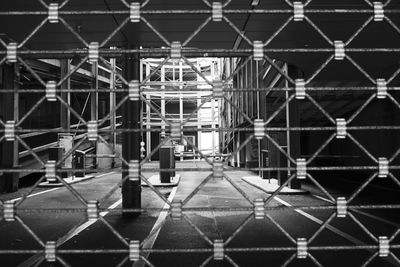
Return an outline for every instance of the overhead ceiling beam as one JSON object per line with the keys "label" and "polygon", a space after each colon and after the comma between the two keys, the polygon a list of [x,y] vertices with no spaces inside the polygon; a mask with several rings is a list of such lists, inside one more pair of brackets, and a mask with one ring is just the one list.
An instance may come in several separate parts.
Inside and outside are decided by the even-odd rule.
{"label": "overhead ceiling beam", "polygon": [[[233,49],[237,49],[240,45],[243,39],[239,33],[234,43],[233,48]],[[246,28],[251,16],[249,13],[244,24],[241,31],[244,35]],[[259,0],[251,0],[250,5],[252,10],[259,4]]]}

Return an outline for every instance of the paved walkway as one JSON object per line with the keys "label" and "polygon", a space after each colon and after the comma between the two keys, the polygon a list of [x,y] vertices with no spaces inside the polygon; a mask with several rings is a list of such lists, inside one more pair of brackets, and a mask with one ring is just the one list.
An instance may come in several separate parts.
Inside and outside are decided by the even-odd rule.
{"label": "paved walkway", "polygon": [[[269,206],[283,209],[267,211],[269,217],[257,221],[249,210],[239,212],[210,210],[185,212],[188,220],[173,220],[169,217],[165,218],[166,213],[154,209],[169,208],[150,188],[142,188],[142,204],[144,208],[153,208],[136,219],[123,219],[119,210],[121,194],[119,189],[106,200],[101,202],[101,206],[115,210],[102,214],[107,223],[100,221],[89,224],[85,222],[85,212],[60,213],[53,210],[79,208],[85,208],[68,189],[62,188],[50,191],[41,191],[40,194],[27,199],[20,207],[25,209],[48,208],[55,209],[44,213],[24,213],[20,215],[24,222],[42,241],[62,239],[60,249],[125,249],[123,242],[110,230],[109,225],[125,240],[144,240],[156,225],[163,225],[146,247],[156,249],[167,249],[212,248],[211,242],[216,239],[231,240],[226,248],[269,247],[296,247],[287,235],[295,239],[301,237],[310,238],[333,211],[300,211],[289,207],[295,206],[328,205],[327,201],[322,199],[316,188],[308,185],[311,195],[281,195],[270,202]],[[227,179],[219,180],[211,179],[186,203],[185,208],[224,208],[253,207],[246,198],[252,200],[259,198],[266,198],[270,195],[245,182],[240,178],[253,175],[246,171],[226,171],[226,175],[245,196],[243,196]],[[348,218],[335,218],[330,224],[310,245],[359,245],[374,244],[376,243]],[[184,200],[211,174],[205,162],[177,163],[178,168],[198,168],[204,170],[180,172],[182,178],[178,188],[159,188],[159,192],[170,199]],[[40,248],[36,241],[29,235],[20,223],[0,221],[0,249],[25,249]],[[280,252],[229,252],[228,256],[239,266],[280,266],[293,255],[294,251]],[[211,256],[213,252],[192,253],[162,253],[144,254],[154,266],[198,266]],[[71,186],[87,200],[100,199],[121,179],[121,173],[114,172]],[[74,254],[62,255],[63,259],[72,266],[88,266],[88,262],[94,266],[131,266],[128,261],[124,262],[125,254],[110,253],[106,254]],[[337,266],[338,255],[343,261],[342,266],[358,266],[371,255],[370,251],[361,250],[356,253],[352,251],[336,251],[312,252],[313,256],[324,266]],[[364,223],[375,235],[390,235],[397,227],[367,214],[358,214],[357,218]],[[0,254],[0,262],[6,262],[8,266],[15,266],[23,261],[27,267],[39,258],[31,255],[6,256]],[[291,266],[315,266],[308,257],[304,260],[294,259]],[[391,262],[378,258],[368,266],[391,266]],[[230,266],[226,260],[222,263],[211,259],[207,266]],[[153,173],[155,163],[151,163],[144,175],[149,178]],[[246,221],[246,225],[237,233],[238,227]]]}

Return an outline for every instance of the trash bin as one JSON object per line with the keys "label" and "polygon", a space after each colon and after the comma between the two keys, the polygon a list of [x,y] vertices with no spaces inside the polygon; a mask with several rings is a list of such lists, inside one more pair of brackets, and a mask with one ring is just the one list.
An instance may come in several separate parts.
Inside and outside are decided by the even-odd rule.
{"label": "trash bin", "polygon": [[[85,152],[80,150],[75,150],[74,161],[75,170],[76,169],[85,169]],[[75,172],[75,177],[84,177],[85,175],[84,171],[78,171],[80,172]]]}
{"label": "trash bin", "polygon": [[[170,141],[169,141],[161,147],[159,151],[160,163],[160,169],[175,169],[175,164],[174,147]],[[166,171],[160,170],[160,177],[161,183],[171,183],[171,178],[176,176],[175,175],[175,170],[170,170]]]}

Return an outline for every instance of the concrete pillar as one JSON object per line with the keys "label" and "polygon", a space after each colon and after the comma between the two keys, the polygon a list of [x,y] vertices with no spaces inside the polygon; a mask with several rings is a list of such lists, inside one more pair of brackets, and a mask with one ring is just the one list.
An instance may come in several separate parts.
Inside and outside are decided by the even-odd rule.
{"label": "concrete pillar", "polygon": [[[19,68],[17,63],[13,64],[5,64],[0,68],[1,74],[1,89],[14,89],[14,93],[5,93],[0,94],[0,119],[4,122],[13,120],[17,122],[19,118],[18,110],[19,106],[18,100],[19,100],[17,89],[19,88]],[[9,141],[3,140],[0,144],[0,169],[7,169],[18,168],[18,141]],[[18,190],[19,174],[17,173],[3,173],[0,177],[0,193],[7,192],[14,192]]]}
{"label": "concrete pillar", "polygon": [[[140,181],[132,181],[128,179],[122,184],[122,205],[123,209],[141,209],[141,185]],[[129,162],[131,160],[140,160],[140,132],[124,132],[122,135],[122,154],[124,159]],[[141,103],[140,101],[133,101],[127,100],[123,106],[123,117],[122,128],[127,129],[140,129],[140,125],[141,117],[140,119]],[[128,81],[133,80],[139,80],[140,63],[139,54],[127,55],[125,58],[125,65],[124,67],[125,77]],[[139,212],[123,212],[123,217],[135,217],[141,214]],[[128,166],[123,164],[122,178],[124,179],[128,174]]]}

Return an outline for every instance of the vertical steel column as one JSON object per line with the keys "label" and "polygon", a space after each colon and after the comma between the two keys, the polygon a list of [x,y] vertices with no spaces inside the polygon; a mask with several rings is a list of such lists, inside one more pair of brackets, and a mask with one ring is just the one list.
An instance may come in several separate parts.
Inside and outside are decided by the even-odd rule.
{"label": "vertical steel column", "polygon": [[[257,117],[266,121],[267,117],[267,112],[266,89],[261,91],[257,91]],[[268,149],[268,142],[266,138],[259,141],[260,145],[259,144],[260,152],[260,167],[269,167],[270,152]],[[259,76],[258,74],[257,83],[257,88],[265,88],[267,87],[264,80],[265,75],[268,71],[268,67],[267,70],[263,71]],[[259,73],[261,69],[265,67],[265,61],[257,61],[257,73]],[[262,171],[262,177],[267,179],[271,179],[271,171]]]}
{"label": "vertical steel column", "polygon": [[[111,67],[110,80],[110,85],[109,104],[109,108],[110,112],[115,108],[116,104],[116,91],[115,93],[116,85],[116,73],[115,75],[116,69],[116,59],[111,57],[110,62]],[[116,113],[114,112],[110,114],[110,127],[111,131],[110,136],[110,142],[114,151],[115,151],[116,147]],[[116,166],[115,165],[115,158],[112,158],[112,167]]]}
{"label": "vertical steel column", "polygon": [[[68,108],[67,108],[63,105],[61,105],[60,110],[60,125],[62,129],[62,131],[67,132],[70,130],[70,112]],[[64,77],[68,75],[70,68],[70,60],[68,59],[63,59],[61,60],[60,61],[60,71],[61,79]],[[60,96],[64,101],[70,105],[71,101],[69,92],[62,92],[61,91]],[[66,81],[61,84],[60,89],[62,90],[69,89],[70,87],[70,81],[69,77]]]}
{"label": "vertical steel column", "polygon": [[[218,151],[221,155],[222,154],[225,148],[225,143],[223,138],[225,138],[224,132],[222,129],[226,126],[224,125],[223,124],[223,120],[222,116],[224,107],[222,102],[223,102],[221,98],[220,97],[217,101],[218,109],[218,123],[217,121],[218,127]],[[218,70],[220,70],[220,73],[219,73],[221,80],[224,80],[225,78],[223,71],[224,60],[223,58],[219,58],[217,62],[218,62]]]}
{"label": "vertical steel column", "polygon": [[[290,121],[291,116],[290,111],[291,111],[290,104],[289,104],[287,105],[286,106],[285,112],[286,122],[286,129],[287,127],[286,134],[286,146],[288,155],[291,155],[291,142],[290,129],[289,129],[291,124]],[[284,72],[289,75],[288,72],[289,72],[288,68],[289,68],[287,63],[285,63],[284,66]],[[286,90],[285,93],[285,101],[287,101],[289,97],[289,91]],[[286,89],[289,87],[289,83],[287,79],[285,79],[285,87]],[[286,165],[284,163],[284,166],[289,166],[291,164],[289,159],[286,159]],[[291,173],[289,169],[287,172],[287,176],[289,177]]]}
{"label": "vertical steel column", "polygon": [[[184,105],[182,92],[180,92],[179,97],[179,109],[180,123],[183,123],[184,119],[183,112],[184,114]],[[178,81],[180,82],[180,86],[179,87],[180,91],[183,90],[183,85],[182,87],[183,81],[183,65],[181,60],[179,63],[179,72]],[[175,68],[174,69],[174,82],[176,78],[175,75]],[[175,63],[174,62],[174,67],[175,67]]]}
{"label": "vertical steel column", "polygon": [[[234,116],[234,123],[233,128],[237,127],[240,125],[240,121],[239,114],[236,108],[232,107],[233,112]],[[240,145],[240,131],[238,131],[235,136],[234,143],[233,151],[237,151]],[[240,92],[232,92],[233,99],[232,97],[233,104],[234,102],[237,108],[239,105]],[[239,73],[235,75],[236,77],[236,84],[234,84],[234,88],[240,88],[241,86]],[[240,167],[240,152],[239,152],[237,153],[236,154],[236,167]],[[234,69],[236,69],[237,65],[237,61],[236,60]]]}
{"label": "vertical steel column", "polygon": [[[260,88],[260,77],[262,77],[263,76],[259,74],[259,65],[260,61],[254,61],[255,65],[254,70],[254,74],[255,84],[253,84],[253,87],[258,88],[256,89]],[[258,154],[257,153],[258,161],[258,167],[261,168],[265,165],[263,164],[264,160],[262,156],[261,144],[261,140],[257,140],[257,144]],[[261,119],[260,112],[260,91],[256,91],[254,95],[252,96],[256,98],[256,114],[257,119]],[[260,177],[264,178],[263,173],[260,169],[258,173]]]}
{"label": "vertical steel column", "polygon": [[[13,120],[16,122],[20,121],[19,120],[19,93],[18,89],[20,89],[20,69],[18,63],[16,63],[15,66],[14,71],[15,75],[14,84],[14,88],[13,99],[14,97]],[[19,143],[16,139],[13,143],[13,166],[14,168],[19,167]],[[17,176],[15,179],[20,175],[16,174],[13,176]],[[18,189],[18,183],[17,185],[17,191]]]}
{"label": "vertical steel column", "polygon": [[[230,106],[228,102],[227,103],[225,99],[220,99],[221,103],[223,106],[225,112],[224,117],[226,117],[222,120],[224,124],[220,129],[223,127],[226,128],[231,127],[232,117]],[[224,146],[222,151],[227,154],[231,153],[230,152],[230,145],[231,139],[233,132],[227,131],[223,131],[224,135],[222,139],[224,143]],[[226,78],[230,76],[231,72],[231,64],[232,60],[231,58],[227,58],[226,60],[225,58],[225,71],[224,78]],[[227,92],[226,94],[225,92],[225,97],[229,99],[231,98],[231,92]],[[232,165],[233,161],[233,159],[228,163]],[[229,88],[232,88],[231,84],[229,84]],[[228,142],[225,141],[227,140]]]}
{"label": "vertical steel column", "polygon": [[[247,62],[245,66],[239,73],[241,82],[240,87],[242,89],[246,88],[247,84]],[[245,101],[246,93],[245,91],[242,91],[238,94],[240,94],[239,101],[239,108],[243,113],[247,114],[246,108],[247,104]],[[239,167],[246,167],[246,158],[247,156],[246,147],[245,147],[239,151]],[[242,132],[244,133],[239,133],[238,144],[238,148],[240,147],[242,143],[246,140],[246,133]],[[243,128],[246,122],[245,118],[239,113],[238,114],[239,118],[240,118],[238,126]],[[244,58],[241,59],[244,60]]]}
{"label": "vertical steel column", "polygon": [[[141,184],[140,180],[133,180],[127,179],[122,185],[122,205],[123,209],[141,209]],[[140,133],[137,131],[128,131],[122,133],[122,154],[124,159],[129,162],[131,160],[140,160]],[[141,118],[140,119],[141,103],[140,101],[133,101],[127,100],[123,106],[123,128],[131,130],[139,130]],[[139,80],[140,63],[139,54],[127,55],[125,57],[125,67],[124,65],[125,76],[128,81],[133,80]],[[138,212],[130,212],[126,211],[122,213],[124,217],[135,217],[141,214]],[[123,164],[122,178],[125,179],[129,174],[129,167]]]}
{"label": "vertical steel column", "polygon": [[[92,74],[92,84],[91,88],[95,90],[97,90],[90,93],[90,110],[91,114],[90,116],[90,120],[94,121],[98,121],[99,108],[98,101],[98,91],[99,87],[98,72],[98,62],[94,62],[96,63],[92,63],[92,70],[91,68]],[[97,162],[98,164],[97,157],[93,159],[95,168],[97,168]],[[94,142],[95,150],[97,155],[98,147],[97,142]]]}
{"label": "vertical steel column", "polygon": [[[243,91],[239,91],[239,95],[237,107],[244,112],[245,112],[243,107],[243,103],[244,93]],[[244,87],[245,80],[244,82],[244,77],[243,72],[244,74],[244,68],[242,68],[239,72],[238,74],[240,82],[239,87],[243,89],[245,86]],[[244,120],[243,116],[239,113],[238,114],[238,118],[239,118],[238,122],[238,126],[241,126],[241,123],[245,121]]]}
{"label": "vertical steel column", "polygon": [[216,136],[216,132],[217,133],[215,129],[216,129],[216,125],[215,120],[216,120],[215,111],[215,99],[212,99],[211,102],[211,119],[212,137],[212,155],[214,158],[215,154],[216,141],[215,143]]}
{"label": "vertical steel column", "polygon": [[[200,108],[197,112],[197,122],[200,122],[197,124],[198,132],[198,139],[197,146],[200,151],[202,150],[202,141],[203,125],[201,117],[201,110]],[[202,100],[202,94],[199,92],[198,91],[196,95],[197,99],[197,106],[198,108],[201,104]],[[197,74],[196,77],[197,77],[196,80],[198,82],[202,80],[201,76]],[[196,67],[196,69],[201,69],[201,67],[199,64],[199,60],[197,60]],[[201,158],[201,156],[199,156],[199,161]],[[195,157],[194,158],[195,160]]]}
{"label": "vertical steel column", "polygon": [[[14,89],[13,93],[0,94],[0,117],[4,122],[13,120],[17,122],[19,118],[19,99],[18,101],[19,96],[18,92],[19,86],[19,67],[17,63],[13,64],[3,64],[1,69],[2,73],[2,89]],[[7,141],[3,140],[0,144],[0,168],[9,169],[18,168],[18,141]],[[18,191],[19,173],[3,173],[0,177],[0,193],[5,192],[13,192]]]}
{"label": "vertical steel column", "polygon": [[[152,142],[151,131],[150,131],[152,126],[151,123],[151,109],[149,105],[146,105],[146,156],[150,155],[151,151],[151,146]],[[151,102],[151,93],[147,93],[144,97],[149,101],[147,102]],[[150,161],[152,157],[151,157],[147,160]]]}
{"label": "vertical steel column", "polygon": [[97,121],[98,119],[98,94],[97,89],[98,91],[99,86],[98,73],[98,63],[96,62],[94,63],[92,63],[92,78],[93,76],[92,85],[92,89],[95,89],[96,91],[92,91],[90,94],[90,100],[91,120]]}
{"label": "vertical steel column", "polygon": [[[146,147],[147,157],[151,152],[151,131],[150,133],[151,125],[151,110],[149,105],[146,105]],[[151,73],[150,64],[148,61],[146,64],[146,76],[147,78],[150,74]],[[151,94],[149,91],[145,96],[150,103],[151,101]],[[140,81],[142,81],[142,77],[139,78],[141,78]],[[149,80],[150,82],[151,80],[151,76]],[[151,161],[151,158],[148,160]]]}
{"label": "vertical steel column", "polygon": [[[165,108],[166,104],[165,97],[165,76],[165,66],[162,66],[161,69],[161,81],[163,85],[161,87],[161,101],[160,99],[161,107],[161,113],[164,118],[166,114],[166,110]],[[165,136],[166,132],[166,124],[162,119],[161,121],[161,136]]]}
{"label": "vertical steel column", "polygon": [[[143,154],[142,151],[142,147],[144,150],[144,146],[142,146],[142,142],[143,144],[145,140],[145,133],[141,132],[139,133],[140,145],[140,159],[145,158],[144,152]],[[139,57],[139,76],[137,80],[140,82],[141,82],[143,75],[143,66],[142,61]],[[145,112],[143,107],[141,104],[140,109],[140,118],[143,118],[144,118]],[[144,121],[141,119],[140,121],[140,125],[139,126],[142,130],[145,125]]]}
{"label": "vertical steel column", "polygon": [[[211,100],[211,126],[212,132],[211,130],[212,136],[212,156],[215,157],[215,144],[216,134],[215,127],[216,129],[215,118],[215,100],[213,97]],[[215,71],[214,62],[212,62],[210,67],[211,69],[211,76],[215,81]]]}
{"label": "vertical steel column", "polygon": [[[295,159],[300,158],[301,154],[300,131],[295,131],[287,130],[287,151],[290,156]],[[287,118],[286,120],[287,124],[287,128],[300,127],[299,102],[294,98],[287,106],[286,112]],[[286,69],[288,76],[294,79],[300,78],[301,74],[298,68],[292,65],[287,65]],[[289,185],[293,189],[301,189],[301,184],[299,179],[293,179]],[[283,164],[289,167],[293,164],[287,159]],[[286,98],[289,98],[289,93],[290,92],[286,91]],[[286,85],[288,88],[288,81],[286,81]],[[291,174],[288,172],[288,176]],[[286,181],[287,177],[286,179],[282,182]]]}
{"label": "vertical steel column", "polygon": [[[200,151],[202,148],[202,144],[201,140],[202,132],[202,126],[203,126],[201,118],[201,110],[198,110],[197,113],[197,119],[198,125],[197,123],[198,133],[198,141],[197,146],[199,149]],[[201,105],[201,94],[199,93],[196,95],[197,99],[197,107]],[[199,155],[199,159],[201,158]]]}
{"label": "vertical steel column", "polygon": [[243,112],[250,117],[251,117],[249,113],[249,107],[250,103],[248,100],[248,96],[249,94],[247,89],[249,88],[249,77],[250,79],[249,73],[249,69],[248,67],[249,63],[248,61],[245,65],[244,72],[244,87],[246,90],[244,91],[243,100]]}
{"label": "vertical steel column", "polygon": [[[66,133],[70,131],[70,110],[62,104],[60,106],[60,122],[61,132]],[[60,59],[60,75],[61,79],[67,76],[70,70],[70,59]],[[69,105],[71,105],[70,93],[61,91],[60,96],[63,101]],[[70,78],[67,78],[60,86],[60,90],[66,90],[71,88],[70,83]],[[71,154],[64,162],[60,167],[71,167],[73,165],[67,166],[66,162],[72,163],[73,159]],[[61,178],[65,178],[72,175],[72,173],[68,172],[69,173],[64,172],[60,173]],[[67,153],[67,151],[64,151],[63,154]]]}
{"label": "vertical steel column", "polygon": [[[184,114],[184,105],[182,92],[181,92],[183,88],[182,83],[183,85],[183,68],[182,61],[179,61],[178,72],[179,70],[178,77],[177,81],[178,80],[180,84],[179,87],[180,92],[179,93],[179,119],[180,123],[183,123],[184,119],[183,112]],[[173,62],[173,79],[174,83],[176,81],[175,72],[175,62]],[[180,161],[183,161],[184,159],[184,158],[181,153]]]}

